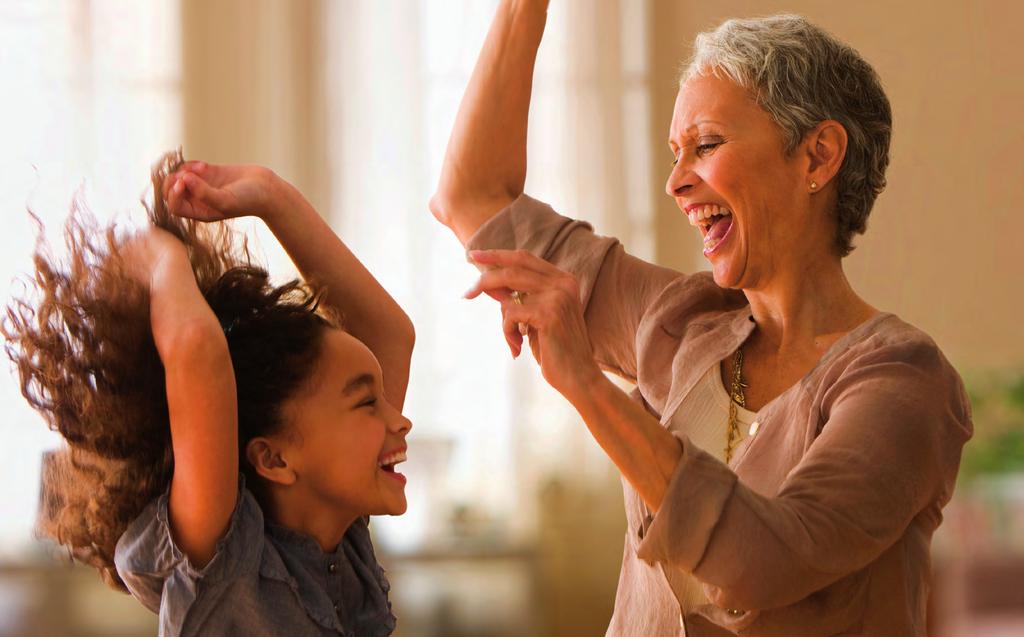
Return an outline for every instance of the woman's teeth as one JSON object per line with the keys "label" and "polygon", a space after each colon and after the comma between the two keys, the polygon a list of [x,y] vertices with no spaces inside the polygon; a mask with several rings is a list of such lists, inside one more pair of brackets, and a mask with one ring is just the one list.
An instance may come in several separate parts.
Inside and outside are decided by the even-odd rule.
{"label": "woman's teeth", "polygon": [[715,204],[710,204],[693,208],[688,211],[687,215],[691,225],[695,226],[710,227],[714,216],[726,216],[732,214],[730,210]]}

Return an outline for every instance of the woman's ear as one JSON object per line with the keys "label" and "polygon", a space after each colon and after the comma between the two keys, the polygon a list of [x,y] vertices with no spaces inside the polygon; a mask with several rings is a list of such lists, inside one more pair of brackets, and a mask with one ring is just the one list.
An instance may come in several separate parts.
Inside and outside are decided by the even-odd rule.
{"label": "woman's ear", "polygon": [[288,486],[294,484],[297,478],[296,472],[288,463],[284,456],[284,450],[278,441],[265,437],[258,437],[249,441],[246,447],[246,458],[258,475],[271,482],[284,486]]}
{"label": "woman's ear", "polygon": [[838,122],[834,120],[826,120],[820,123],[805,136],[804,145],[808,160],[807,187],[810,192],[820,192],[835,176],[842,165],[847,147],[848,136],[845,128]]}

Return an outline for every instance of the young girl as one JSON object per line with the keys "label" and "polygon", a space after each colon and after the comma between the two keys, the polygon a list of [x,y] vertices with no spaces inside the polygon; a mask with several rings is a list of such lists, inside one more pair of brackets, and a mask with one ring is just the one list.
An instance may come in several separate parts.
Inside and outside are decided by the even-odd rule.
{"label": "young girl", "polygon": [[[405,478],[393,468],[404,460],[410,423],[401,413],[414,337],[410,319],[329,228],[297,190],[266,168],[183,162],[180,154],[169,154],[153,169],[154,201],[148,212],[153,227],[127,238],[73,214],[65,233],[69,251],[66,267],[38,250],[34,283],[40,298],[12,303],[3,326],[8,354],[19,368],[24,396],[68,442],[45,462],[39,530],[68,548],[73,556],[98,568],[110,586],[128,591],[159,616],[160,635],[390,635],[396,623],[388,599],[389,584],[375,558],[368,531],[368,516],[405,512]],[[294,281],[275,288],[225,224],[203,222],[251,214],[263,218],[310,284]]]}

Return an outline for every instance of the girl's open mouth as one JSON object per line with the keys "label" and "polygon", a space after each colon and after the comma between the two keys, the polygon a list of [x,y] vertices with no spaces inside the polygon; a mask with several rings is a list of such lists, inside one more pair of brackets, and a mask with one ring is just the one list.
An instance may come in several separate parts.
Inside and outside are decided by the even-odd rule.
{"label": "girl's open mouth", "polygon": [[400,463],[406,461],[406,449],[402,448],[388,453],[381,458],[378,463],[378,467],[390,477],[400,482],[404,485],[408,481],[405,476],[395,470],[395,466]]}

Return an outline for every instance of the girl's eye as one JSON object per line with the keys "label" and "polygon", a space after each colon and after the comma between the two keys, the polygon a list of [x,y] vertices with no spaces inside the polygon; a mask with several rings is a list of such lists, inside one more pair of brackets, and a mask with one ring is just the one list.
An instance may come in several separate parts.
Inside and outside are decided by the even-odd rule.
{"label": "girl's eye", "polygon": [[378,400],[374,397],[372,397],[360,402],[357,406],[358,408],[375,406]]}

